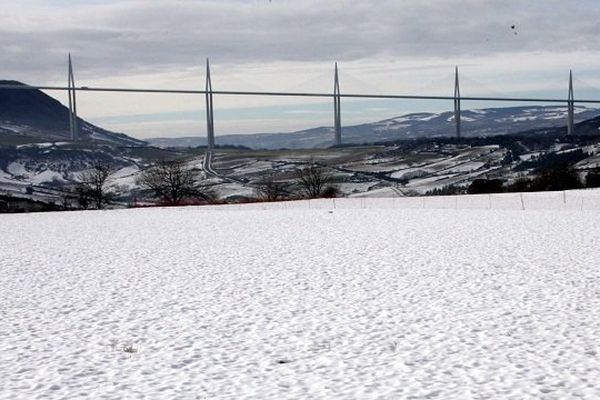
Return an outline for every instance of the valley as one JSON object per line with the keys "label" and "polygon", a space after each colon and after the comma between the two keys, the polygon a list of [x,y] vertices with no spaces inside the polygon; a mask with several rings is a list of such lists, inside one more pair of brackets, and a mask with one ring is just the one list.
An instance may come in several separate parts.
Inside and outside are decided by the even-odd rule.
{"label": "valley", "polygon": [[151,139],[146,142],[104,129],[79,118],[79,141],[69,141],[68,109],[58,101],[38,90],[7,90],[0,89],[0,195],[44,203],[68,209],[78,208],[77,187],[82,173],[100,163],[111,170],[106,186],[111,195],[110,207],[115,208],[157,204],[157,199],[139,183],[142,172],[163,160],[179,160],[210,188],[219,202],[243,202],[261,200],[260,187],[266,177],[283,188],[280,198],[291,199],[303,197],[297,183],[300,171],[311,164],[317,166],[327,173],[336,196],[351,197],[394,197],[468,193],[475,181],[496,182],[496,190],[506,190],[524,180],[531,180],[544,173],[549,158],[569,168],[583,184],[590,173],[598,173],[600,157],[600,110],[582,107],[575,107],[576,135],[567,135],[565,123],[566,109],[554,106],[530,106],[466,110],[462,112],[463,138],[452,138],[454,123],[452,113],[425,113],[409,114],[373,123],[343,127],[343,146],[332,146],[332,128],[325,127],[290,133],[217,136],[217,147],[209,153],[202,138]]}

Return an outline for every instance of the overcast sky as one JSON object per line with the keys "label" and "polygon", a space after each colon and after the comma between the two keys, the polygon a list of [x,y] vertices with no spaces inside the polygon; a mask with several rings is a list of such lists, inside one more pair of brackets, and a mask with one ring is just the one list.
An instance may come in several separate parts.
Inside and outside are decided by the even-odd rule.
{"label": "overcast sky", "polygon": [[[66,80],[66,56],[73,53],[77,85],[177,88],[204,88],[204,60],[210,56],[214,89],[332,91],[333,62],[340,62],[342,92],[451,95],[454,64],[461,69],[462,95],[532,96],[565,97],[569,67],[575,69],[577,97],[599,98],[593,87],[600,87],[600,1],[596,0],[295,0],[104,0],[2,0],[0,11],[0,79],[14,79],[33,84],[64,84]],[[79,98],[81,116],[105,127],[120,130],[138,137],[204,135],[204,98],[196,96],[81,94]],[[332,124],[332,107],[329,101],[261,98],[234,98],[216,97],[216,134],[290,130]],[[418,110],[450,110],[452,103],[403,101],[343,101],[343,123],[372,121]],[[479,107],[483,104],[464,104],[462,108]],[[66,97],[50,93],[61,100]]]}

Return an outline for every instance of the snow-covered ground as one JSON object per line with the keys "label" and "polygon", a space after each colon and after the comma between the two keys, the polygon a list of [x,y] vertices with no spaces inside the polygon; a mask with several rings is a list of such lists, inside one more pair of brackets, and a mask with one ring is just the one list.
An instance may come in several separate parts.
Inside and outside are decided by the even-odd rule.
{"label": "snow-covered ground", "polygon": [[[0,399],[114,398],[261,399],[305,398],[530,399],[600,398],[600,214],[595,211],[524,211],[395,209],[309,209],[267,210],[192,207],[184,208],[55,213],[0,216],[0,279]],[[131,345],[134,354],[122,351]]]}

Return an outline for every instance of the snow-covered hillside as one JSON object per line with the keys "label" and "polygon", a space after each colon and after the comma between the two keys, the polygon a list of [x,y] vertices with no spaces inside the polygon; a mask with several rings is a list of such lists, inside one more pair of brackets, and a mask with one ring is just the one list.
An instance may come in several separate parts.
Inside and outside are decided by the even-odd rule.
{"label": "snow-covered hillside", "polygon": [[[534,129],[547,129],[567,126],[567,107],[553,106],[520,106],[465,110],[461,114],[463,136],[470,137],[501,135],[525,132]],[[454,112],[431,113],[427,112],[406,114],[380,121],[354,125],[345,124],[342,128],[343,144],[357,144],[430,137],[455,136]],[[267,133],[236,135],[228,132],[218,137],[217,142],[222,145],[239,145],[257,149],[274,149],[285,148],[292,149],[325,148],[333,145],[333,129],[329,127],[318,127],[290,133]],[[147,140],[153,145],[160,147],[182,147],[206,145],[205,138],[182,137],[184,138],[157,138]],[[586,107],[575,107],[575,121],[580,122],[600,116],[600,110]],[[588,130],[578,128],[581,134]]]}
{"label": "snow-covered hillside", "polygon": [[[3,85],[16,86],[28,86],[20,82],[0,80],[0,145],[4,142],[10,143],[18,138],[20,143],[33,143],[43,141],[53,141],[70,140],[69,127],[69,109],[55,99],[39,90],[18,90],[2,88]],[[78,118],[79,129],[78,140],[113,144],[123,146],[144,146],[145,142],[128,136],[124,134],[109,131]]]}
{"label": "snow-covered hillside", "polygon": [[600,395],[600,272],[596,266],[600,255],[600,213],[580,211],[528,211],[375,209],[357,210],[239,210],[196,208],[176,208],[13,215],[0,217],[2,232],[11,232],[0,241],[0,399],[63,398],[242,398],[265,399],[300,398],[417,398],[421,399],[512,398],[518,399],[563,398],[597,399]]}

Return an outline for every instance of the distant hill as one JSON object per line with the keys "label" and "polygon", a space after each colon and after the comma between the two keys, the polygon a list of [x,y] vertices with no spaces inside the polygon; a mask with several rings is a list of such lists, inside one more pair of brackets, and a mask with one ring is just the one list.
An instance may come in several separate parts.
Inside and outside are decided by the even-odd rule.
{"label": "distant hill", "polygon": [[[70,139],[69,126],[69,109],[58,101],[39,90],[24,90],[2,89],[2,85],[26,85],[16,81],[0,80],[0,144],[3,138],[9,143],[19,139],[19,143],[46,141],[65,141]],[[94,125],[78,117],[80,132],[80,141],[96,141],[128,146],[136,146],[145,145],[146,143],[123,134],[109,131]]]}
{"label": "distant hill", "polygon": [[[566,107],[552,106],[523,106],[521,107],[491,108],[476,110],[467,110],[462,112],[462,132],[465,137],[473,137],[511,134],[534,130],[541,130],[553,128],[566,129]],[[452,136],[455,132],[453,112],[441,113],[414,113],[371,123],[343,127],[342,131],[343,143],[350,144],[371,143],[404,139],[443,136]],[[256,149],[261,148],[271,149],[286,148],[294,149],[303,148],[320,148],[332,146],[333,132],[332,127],[318,127],[291,133],[270,133],[242,135],[217,135],[216,142],[222,145],[241,145]],[[183,137],[181,138],[154,138],[147,141],[153,145],[160,147],[191,147],[206,145],[206,139],[199,137]],[[600,115],[600,110],[583,107],[576,107],[576,121],[584,121]],[[582,130],[587,128],[580,124]]]}
{"label": "distant hill", "polygon": [[[600,135],[600,116],[592,118],[576,123],[574,129],[574,130],[577,135]],[[537,135],[560,136],[567,134],[567,126],[561,126],[559,127],[552,127],[532,129],[527,131],[521,132],[519,133],[526,135]]]}

